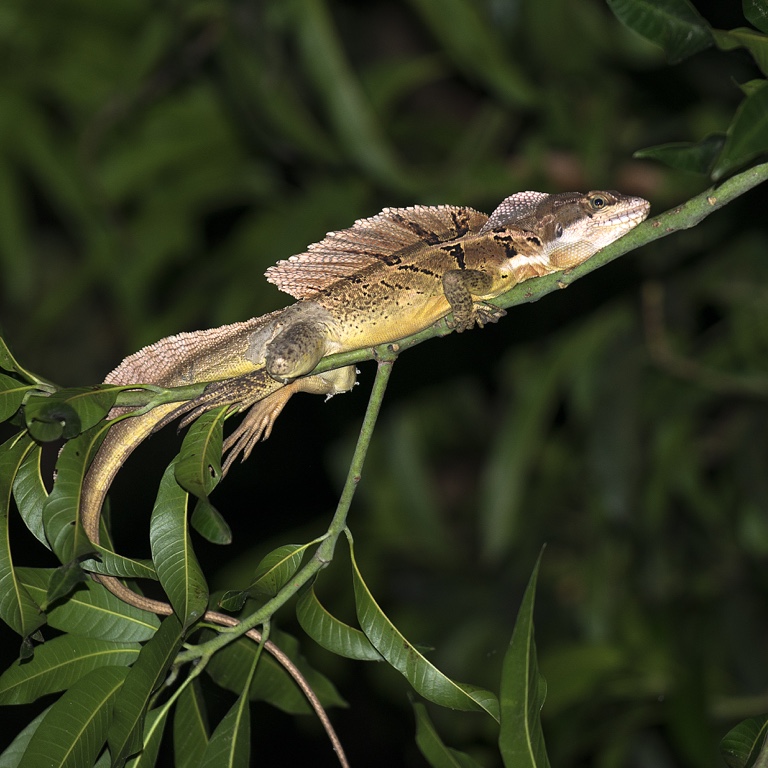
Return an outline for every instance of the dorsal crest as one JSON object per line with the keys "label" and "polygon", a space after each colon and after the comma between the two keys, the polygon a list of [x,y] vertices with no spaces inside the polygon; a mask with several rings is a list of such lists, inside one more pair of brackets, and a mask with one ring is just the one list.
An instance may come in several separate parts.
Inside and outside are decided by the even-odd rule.
{"label": "dorsal crest", "polygon": [[493,229],[526,226],[529,222],[531,216],[536,213],[541,203],[545,201],[551,195],[534,191],[523,191],[508,197],[495,209],[482,228],[483,233]]}
{"label": "dorsal crest", "polygon": [[323,240],[308,247],[307,251],[279,262],[265,271],[266,278],[281,290],[299,299],[309,298],[340,280],[353,277],[363,270],[378,263],[397,263],[397,254],[406,249],[421,245],[432,245],[480,231],[489,216],[470,208],[454,206],[414,206],[406,208],[386,208],[374,217],[357,220],[352,227],[335,232],[329,232]]}

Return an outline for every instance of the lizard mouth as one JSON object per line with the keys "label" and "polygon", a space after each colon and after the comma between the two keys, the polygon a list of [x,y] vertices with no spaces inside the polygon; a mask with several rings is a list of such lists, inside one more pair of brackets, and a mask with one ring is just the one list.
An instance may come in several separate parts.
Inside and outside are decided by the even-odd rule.
{"label": "lizard mouth", "polygon": [[632,228],[643,221],[648,217],[650,210],[650,203],[646,200],[642,198],[627,198],[628,207],[620,212],[609,217],[600,223],[600,226],[609,226],[624,225],[628,228]]}

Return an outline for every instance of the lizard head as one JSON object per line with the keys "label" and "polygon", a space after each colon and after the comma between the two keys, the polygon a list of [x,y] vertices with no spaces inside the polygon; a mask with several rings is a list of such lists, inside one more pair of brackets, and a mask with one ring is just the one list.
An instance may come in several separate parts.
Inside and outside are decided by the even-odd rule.
{"label": "lizard head", "polygon": [[585,194],[575,192],[555,194],[532,192],[522,192],[505,199],[484,225],[483,230],[498,230],[506,228],[521,228],[535,235],[541,243],[542,256],[555,269],[565,269],[581,263],[625,234],[644,220],[649,212],[650,204],[642,198],[627,196],[615,191],[592,191]]}
{"label": "lizard head", "polygon": [[571,267],[584,261],[595,253],[621,237],[644,220],[649,212],[650,204],[642,198],[626,196],[614,191],[592,191],[584,195],[569,193],[562,195],[553,195],[543,204],[549,203],[549,211],[542,211],[538,233],[549,253],[550,262],[561,268]]}

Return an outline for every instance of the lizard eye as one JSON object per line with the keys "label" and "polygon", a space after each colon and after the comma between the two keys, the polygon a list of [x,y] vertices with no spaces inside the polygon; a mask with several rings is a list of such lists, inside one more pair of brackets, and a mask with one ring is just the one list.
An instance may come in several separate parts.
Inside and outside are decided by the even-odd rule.
{"label": "lizard eye", "polygon": [[555,233],[555,237],[557,238],[561,238],[563,234],[563,227],[559,222],[556,226]]}
{"label": "lizard eye", "polygon": [[591,207],[595,210],[599,210],[603,208],[607,203],[606,199],[600,195],[595,195],[590,199],[590,203]]}

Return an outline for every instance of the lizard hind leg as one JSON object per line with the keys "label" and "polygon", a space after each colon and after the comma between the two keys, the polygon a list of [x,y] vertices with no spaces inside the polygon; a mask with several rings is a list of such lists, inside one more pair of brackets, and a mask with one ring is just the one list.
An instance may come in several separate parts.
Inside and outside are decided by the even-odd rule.
{"label": "lizard hind leg", "polygon": [[243,462],[249,457],[256,444],[270,436],[276,420],[291,397],[298,392],[306,392],[312,394],[323,394],[329,397],[349,390],[354,386],[356,378],[356,370],[354,366],[346,367],[313,376],[298,379],[288,384],[252,405],[241,423],[225,441],[223,447],[225,455],[221,470],[226,473],[240,455]]}
{"label": "lizard hind leg", "polygon": [[265,367],[270,376],[280,382],[285,383],[311,372],[320,360],[328,351],[328,331],[326,325],[310,319],[295,321],[285,327],[267,344],[265,354]]}

